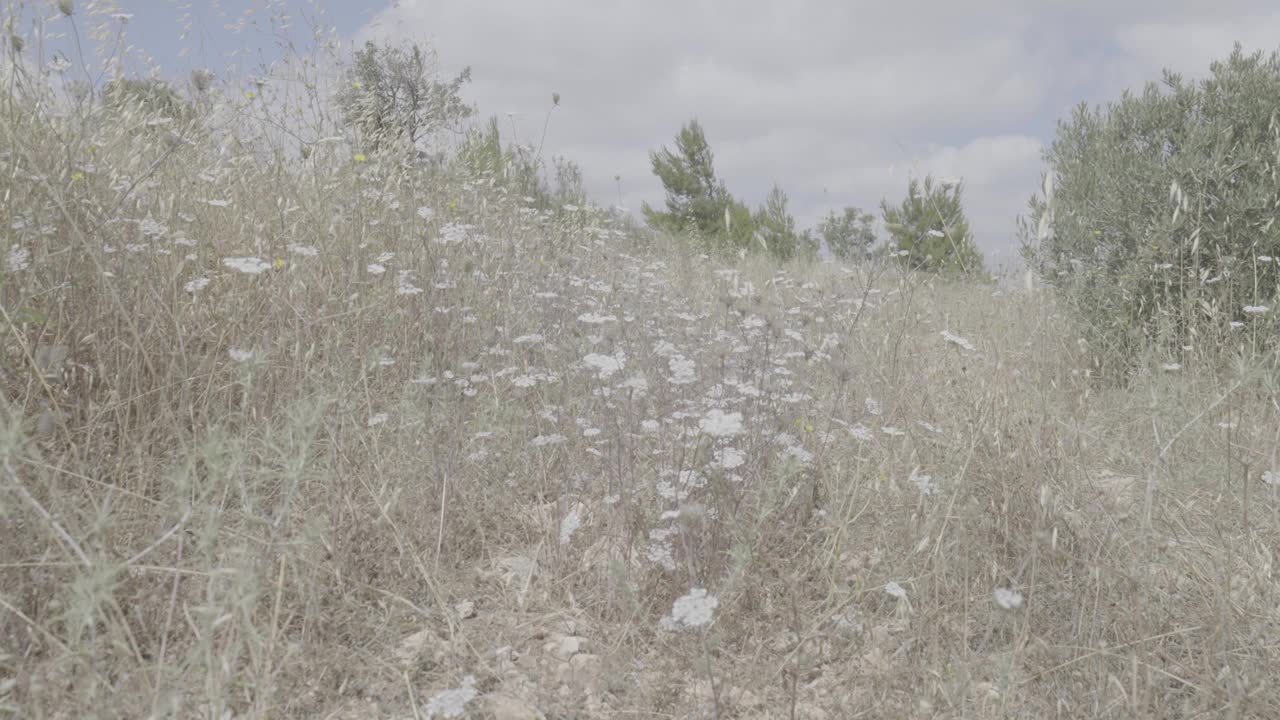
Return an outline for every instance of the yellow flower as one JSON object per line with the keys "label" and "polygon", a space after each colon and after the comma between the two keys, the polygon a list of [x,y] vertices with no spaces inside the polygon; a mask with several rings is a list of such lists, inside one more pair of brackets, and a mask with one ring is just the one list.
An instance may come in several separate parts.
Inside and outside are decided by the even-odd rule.
{"label": "yellow flower", "polygon": [[245,92],[247,98],[252,99],[256,96],[255,95],[253,91],[246,91],[246,94]]}
{"label": "yellow flower", "polygon": [[356,162],[364,162],[367,158],[365,154],[361,153],[357,153],[353,155],[353,160]]}
{"label": "yellow flower", "polygon": [[286,262],[281,258],[275,258],[273,265],[274,265],[274,268],[278,270],[284,268]]}
{"label": "yellow flower", "polygon": [[71,176],[72,181],[80,181],[84,179],[84,173],[80,171],[74,171]]}

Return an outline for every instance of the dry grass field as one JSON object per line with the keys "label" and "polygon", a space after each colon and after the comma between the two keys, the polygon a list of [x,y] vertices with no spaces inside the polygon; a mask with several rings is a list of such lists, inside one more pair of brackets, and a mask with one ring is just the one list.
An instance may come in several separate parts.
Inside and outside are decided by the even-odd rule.
{"label": "dry grass field", "polygon": [[0,277],[0,717],[25,718],[929,718],[1280,718],[1280,494],[1278,364],[1240,327],[1236,343],[1174,368],[1153,355],[1148,370],[1124,379],[1101,376],[1070,320],[1047,291],[907,274],[886,266],[712,258],[596,207],[536,208],[482,172],[429,170],[393,155],[355,155],[341,144],[317,143],[308,155],[264,152],[266,119],[224,112],[213,129],[134,112],[40,101],[39,78],[10,69],[0,107],[4,256]]}

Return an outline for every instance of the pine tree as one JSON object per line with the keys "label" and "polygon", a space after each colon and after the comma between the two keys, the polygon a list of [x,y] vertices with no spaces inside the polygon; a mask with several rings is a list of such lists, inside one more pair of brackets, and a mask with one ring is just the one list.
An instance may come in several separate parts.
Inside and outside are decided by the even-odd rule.
{"label": "pine tree", "polygon": [[746,207],[731,196],[723,182],[715,176],[714,158],[701,125],[693,119],[677,134],[674,152],[666,147],[649,154],[654,174],[661,180],[666,191],[666,210],[658,210],[644,203],[643,213],[649,226],[673,233],[692,233],[713,246],[748,247],[753,237],[752,215]]}
{"label": "pine tree", "polygon": [[927,176],[922,184],[914,178],[909,181],[907,198],[896,208],[882,200],[881,206],[884,223],[893,241],[890,252],[896,251],[902,265],[913,269],[936,272],[980,273],[983,268],[983,262],[974,242],[961,202],[962,186],[958,183],[944,183],[935,186],[931,176]]}
{"label": "pine tree", "polygon": [[855,207],[846,207],[838,214],[832,211],[818,224],[816,230],[819,237],[832,255],[843,261],[850,261],[868,255],[877,238],[873,228],[875,217]]}
{"label": "pine tree", "polygon": [[774,184],[764,204],[755,215],[756,236],[763,248],[779,259],[786,260],[803,253],[805,242],[803,237],[797,233],[795,220],[788,212],[788,197],[780,187]]}

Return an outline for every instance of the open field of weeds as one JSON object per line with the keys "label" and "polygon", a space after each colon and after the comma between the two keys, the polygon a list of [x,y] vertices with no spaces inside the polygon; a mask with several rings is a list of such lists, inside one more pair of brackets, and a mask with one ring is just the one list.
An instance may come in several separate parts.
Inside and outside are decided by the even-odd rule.
{"label": "open field of weeds", "polygon": [[1045,292],[951,282],[874,265],[790,264],[706,257],[594,207],[534,208],[483,173],[449,172],[321,144],[304,158],[267,153],[228,125],[215,134],[119,114],[21,102],[12,86],[0,112],[4,242],[0,443],[0,718],[109,718],[1063,718],[1280,717],[1280,493],[1276,357],[1241,351],[1233,364],[1152,369],[1125,383],[1097,376],[1075,330]]}

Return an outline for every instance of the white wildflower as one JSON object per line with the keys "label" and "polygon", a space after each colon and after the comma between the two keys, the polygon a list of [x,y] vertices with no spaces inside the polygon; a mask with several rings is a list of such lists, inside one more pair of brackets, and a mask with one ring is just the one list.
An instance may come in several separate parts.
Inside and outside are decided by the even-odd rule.
{"label": "white wildflower", "polygon": [[450,223],[443,226],[440,231],[440,235],[434,242],[441,245],[458,244],[463,242],[467,239],[470,227],[462,224]]}
{"label": "white wildflower", "polygon": [[635,395],[640,396],[645,394],[649,387],[647,380],[641,375],[637,374],[630,377],[620,383],[617,388],[621,390],[627,390],[632,391]]}
{"label": "white wildflower", "polygon": [[1266,313],[1269,309],[1269,307],[1264,305],[1246,305],[1241,309],[1247,314],[1261,314]]}
{"label": "white wildflower", "polygon": [[964,350],[972,352],[977,349],[966,339],[960,336],[954,334],[948,331],[942,331],[941,335],[945,341],[956,345]]}
{"label": "white wildflower", "polygon": [[928,236],[936,237],[940,238],[945,237],[945,233],[939,230],[935,229],[931,229],[927,231]]}
{"label": "white wildflower", "polygon": [[295,244],[288,245],[288,250],[293,253],[307,257],[316,257],[318,254],[318,250],[315,246]]}
{"label": "white wildflower", "polygon": [[412,270],[403,270],[398,272],[396,280],[396,294],[404,296],[410,296],[422,293],[423,289],[413,284],[412,279]]}
{"label": "white wildflower", "polygon": [[379,263],[369,263],[366,268],[367,272],[371,275],[380,275],[386,272],[385,266]]}
{"label": "white wildflower", "polygon": [[423,206],[416,209],[419,217],[425,220],[430,220],[435,216],[435,211],[431,207]]}
{"label": "white wildflower", "polygon": [[851,435],[856,439],[863,442],[870,442],[875,439],[871,430],[862,424],[856,424],[848,429]]}
{"label": "white wildflower", "polygon": [[568,439],[563,435],[558,433],[554,433],[549,435],[540,435],[533,438],[529,443],[535,447],[543,447],[563,443]]}
{"label": "white wildflower", "polygon": [[699,422],[699,427],[702,432],[712,437],[723,438],[736,436],[743,432],[743,423],[742,414],[738,412],[726,413],[717,408],[712,408]]}
{"label": "white wildflower", "polygon": [[889,581],[884,587],[884,591],[891,596],[897,599],[902,599],[906,597],[907,593],[905,589],[898,583],[894,581]]}
{"label": "white wildflower", "polygon": [[782,451],[781,456],[784,461],[788,459],[793,459],[798,463],[802,465],[810,465],[814,459],[814,455],[807,450],[798,446],[792,445],[787,447]]}
{"label": "white wildflower", "polygon": [[478,692],[475,687],[476,679],[472,675],[468,675],[463,678],[461,687],[438,692],[430,699],[425,708],[427,718],[439,717],[448,718],[455,718],[462,717],[466,711],[466,705],[478,696]]}
{"label": "white wildflower", "polygon": [[574,505],[562,520],[560,525],[559,540],[561,545],[568,545],[572,537],[581,524],[581,518],[580,514],[581,504],[579,503]]}
{"label": "white wildflower", "polygon": [[209,285],[210,279],[206,277],[197,277],[185,283],[183,287],[186,292],[193,293],[200,291]]}
{"label": "white wildflower", "polygon": [[28,269],[30,265],[31,252],[25,247],[21,245],[15,245],[11,247],[7,257],[7,266],[10,272],[17,273]]}
{"label": "white wildflower", "polygon": [[678,355],[669,358],[668,364],[673,376],[669,379],[672,384],[680,385],[693,383],[696,378],[695,371],[696,365],[694,361]]}
{"label": "white wildflower", "polygon": [[879,416],[882,412],[882,408],[879,401],[868,397],[865,401],[865,406],[866,410],[869,414]]}
{"label": "white wildflower", "polygon": [[941,490],[929,475],[918,474],[918,467],[912,470],[908,479],[919,491],[923,495],[937,495]]}
{"label": "white wildflower", "polygon": [[1262,473],[1261,479],[1264,484],[1275,486],[1280,486],[1280,472],[1272,470],[1267,470]]}
{"label": "white wildflower", "polygon": [[259,274],[268,270],[271,268],[271,264],[257,257],[229,257],[222,260],[222,264],[229,268],[245,274]]}
{"label": "white wildflower", "polygon": [[732,447],[726,447],[715,451],[714,455],[717,463],[722,469],[729,470],[742,466],[745,462],[746,458],[744,452]]}
{"label": "white wildflower", "polygon": [[664,619],[664,626],[672,629],[701,627],[711,624],[713,612],[718,606],[718,598],[708,594],[706,590],[701,588],[692,588],[688,594],[674,600],[671,614]]}
{"label": "white wildflower", "polygon": [[153,237],[157,238],[162,236],[167,233],[167,228],[162,224],[149,217],[139,222],[139,227],[141,234],[147,237]]}
{"label": "white wildflower", "polygon": [[370,416],[367,420],[367,427],[371,428],[385,423],[389,418],[388,413],[377,413]]}
{"label": "white wildflower", "polygon": [[605,355],[594,353],[589,354],[583,358],[583,363],[597,371],[599,379],[606,380],[625,367],[625,355],[621,350],[612,355]]}
{"label": "white wildflower", "polygon": [[577,317],[577,321],[589,324],[602,324],[608,322],[616,322],[616,316],[593,313],[584,313]]}
{"label": "white wildflower", "polygon": [[666,480],[658,480],[654,486],[657,494],[664,499],[672,501],[680,499],[679,494],[679,490],[670,482]]}
{"label": "white wildflower", "polygon": [[229,355],[234,362],[247,362],[253,358],[253,353],[254,352],[234,347],[228,349]]}
{"label": "white wildflower", "polygon": [[993,599],[998,606],[1006,610],[1013,610],[1021,607],[1024,599],[1021,593],[1013,589],[1001,587],[996,587],[993,593]]}
{"label": "white wildflower", "polygon": [[1161,369],[1167,372],[1176,372],[1182,369],[1182,365],[1180,363],[1172,362],[1161,364]]}
{"label": "white wildflower", "polygon": [[677,531],[672,528],[656,528],[649,531],[650,542],[645,550],[646,559],[667,570],[675,570],[677,566],[674,558],[672,537]]}
{"label": "white wildflower", "polygon": [[679,483],[685,488],[696,489],[704,487],[707,481],[705,477],[694,471],[690,470],[680,471],[677,477]]}

